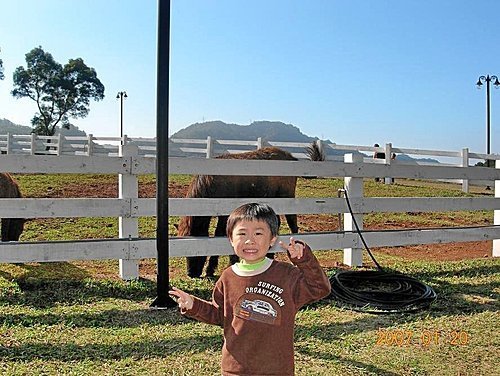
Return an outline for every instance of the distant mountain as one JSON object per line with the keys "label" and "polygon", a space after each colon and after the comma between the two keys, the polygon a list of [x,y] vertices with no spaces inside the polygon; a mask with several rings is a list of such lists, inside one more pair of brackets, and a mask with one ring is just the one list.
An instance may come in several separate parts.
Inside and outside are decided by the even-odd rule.
{"label": "distant mountain", "polygon": [[0,134],[7,134],[7,133],[23,135],[30,134],[32,129],[31,127],[19,125],[12,122],[7,119],[0,119]]}
{"label": "distant mountain", "polygon": [[256,140],[259,136],[265,141],[304,142],[311,142],[318,139],[306,135],[301,132],[299,128],[292,125],[274,121],[259,121],[253,122],[249,125],[228,124],[221,121],[211,121],[202,123],[195,123],[173,134],[170,138],[206,138],[208,135],[215,139],[236,140]]}
{"label": "distant mountain", "polygon": [[397,159],[401,161],[416,161],[428,163],[441,163],[437,160],[432,158],[414,158],[408,155],[404,154],[399,154],[398,156],[397,154]]}
{"label": "distant mountain", "polygon": [[[205,139],[210,135],[213,139],[222,140],[241,140],[256,141],[260,136],[265,144],[268,141],[293,142],[310,143],[319,139],[316,137],[311,137],[302,133],[299,128],[291,124],[275,121],[255,121],[248,125],[228,124],[221,121],[210,121],[202,123],[195,123],[173,134],[170,138],[177,139]],[[178,147],[186,147],[188,144],[171,144],[170,155],[175,155],[179,153]],[[226,151],[221,145],[215,145],[215,153],[220,154]],[[330,149],[328,151],[328,155],[343,155],[343,152]],[[249,150],[247,148],[230,145],[231,150]],[[304,148],[286,148],[292,152],[303,152]],[[324,142],[331,143],[329,139]]]}
{"label": "distant mountain", "polygon": [[[248,140],[255,141],[260,136],[264,142],[269,141],[292,142],[311,143],[319,138],[308,136],[302,133],[299,128],[291,124],[287,124],[277,121],[255,121],[248,125],[228,124],[221,121],[208,121],[210,122],[196,123],[191,125],[173,134],[170,138],[177,139],[205,139],[210,135],[213,139],[222,140]],[[170,143],[169,148],[169,154],[172,156],[186,156],[180,149],[182,147],[193,147],[193,145],[186,144]],[[415,161],[439,163],[439,161],[429,158],[422,158],[416,159],[404,154],[400,154],[397,158],[402,161]],[[370,156],[356,151],[343,151],[326,148],[327,156],[343,156],[346,152],[358,153],[366,157]],[[221,154],[227,151],[220,145],[215,145],[215,154]],[[286,148],[292,152],[304,152],[304,148]],[[247,148],[230,145],[231,150],[249,150]],[[204,157],[203,153],[192,157]],[[333,143],[329,140],[322,140],[326,143]]]}
{"label": "distant mountain", "polygon": [[[19,125],[12,122],[7,119],[0,119],[0,134],[5,134],[9,133],[17,135],[24,135],[31,134],[32,128],[28,126]],[[76,126],[70,125],[70,129],[66,129],[57,127],[56,134],[60,133],[66,136],[86,136],[85,132],[79,129]]]}

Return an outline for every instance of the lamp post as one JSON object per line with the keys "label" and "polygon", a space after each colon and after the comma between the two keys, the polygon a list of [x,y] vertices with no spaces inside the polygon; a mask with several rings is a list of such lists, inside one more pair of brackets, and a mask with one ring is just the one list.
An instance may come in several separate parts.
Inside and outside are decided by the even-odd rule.
{"label": "lamp post", "polygon": [[119,93],[118,91],[116,98],[119,99],[120,99],[120,133],[121,143],[123,143],[123,134],[124,136],[123,129],[123,102],[126,97],[127,99],[127,93],[124,91],[120,91]]}
{"label": "lamp post", "polygon": [[[490,84],[492,80],[494,85],[497,89],[500,85],[500,82],[497,76],[493,75],[489,75],[485,76],[480,76],[476,84],[479,90],[484,83],[486,83],[486,91],[487,95],[486,102],[486,114],[487,112],[486,121],[486,129],[487,139],[486,143],[487,147],[487,154],[491,154],[490,141],[490,131],[491,127],[490,120],[491,120],[490,115]],[[486,160],[487,167],[489,167],[490,161]]]}

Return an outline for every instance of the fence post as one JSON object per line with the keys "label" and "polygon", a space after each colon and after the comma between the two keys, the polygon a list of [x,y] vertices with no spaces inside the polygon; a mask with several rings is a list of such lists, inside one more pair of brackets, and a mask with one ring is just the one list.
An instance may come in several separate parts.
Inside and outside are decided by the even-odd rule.
{"label": "fence post", "polygon": [[[392,157],[391,159],[392,153],[392,143],[386,143],[385,152],[385,163],[386,165],[390,165],[391,163]],[[385,177],[384,180],[385,184],[389,184],[388,185],[392,184],[393,180],[392,176],[390,177]]]}
{"label": "fence post", "polygon": [[[468,167],[469,165],[469,149],[467,148],[463,148],[462,151],[462,162],[461,166],[464,167]],[[462,182],[462,191],[466,193],[470,192],[469,191],[469,180],[465,179],[463,179]]]}
{"label": "fence post", "polygon": [[8,131],[6,139],[6,153],[7,155],[10,154],[11,150],[11,135]]}
{"label": "fence post", "polygon": [[90,156],[93,154],[93,134],[88,134],[87,138],[88,142],[87,149],[87,155]]}
{"label": "fence post", "polygon": [[63,142],[63,137],[61,133],[59,133],[58,136],[57,152],[57,156],[60,156],[62,154]]}
{"label": "fence post", "polygon": [[258,137],[257,140],[257,149],[261,149],[263,148],[263,144],[262,137]]}
{"label": "fence post", "polygon": [[35,155],[36,153],[36,135],[33,133],[31,133],[31,138],[30,142],[31,148],[31,155]]}
{"label": "fence post", "polygon": [[206,147],[206,158],[209,159],[213,157],[213,141],[211,136],[207,136]]}
{"label": "fence post", "polygon": [[[119,174],[119,199],[138,199],[138,176],[130,174]],[[138,238],[138,218],[130,217],[130,212],[129,215],[124,217],[122,216],[119,217],[119,238]],[[137,279],[139,276],[139,260],[131,259],[119,259],[119,274],[122,279],[127,280]],[[126,144],[119,147],[119,155],[126,157],[138,156],[138,147],[135,145]]]}
{"label": "fence post", "polygon": [[[352,203],[355,199],[363,197],[363,178],[345,177],[344,179],[344,183],[348,196]],[[344,264],[351,266],[362,266],[362,248],[344,248]],[[350,231],[355,232],[356,228],[353,220],[353,216],[349,213],[344,213],[344,223],[343,225],[344,231]],[[354,154],[350,153],[344,155],[344,163],[363,163],[363,156],[359,154]],[[360,230],[363,230],[363,214],[355,214],[354,218]]]}
{"label": "fence post", "polygon": [[[494,239],[493,242],[492,256],[495,257],[500,257],[500,239]],[[495,192],[495,197],[498,198],[500,197],[500,180],[495,180],[495,186],[494,184]],[[494,210],[494,225],[500,225],[500,210]],[[496,160],[495,163],[495,167],[496,169],[500,169],[500,160]]]}

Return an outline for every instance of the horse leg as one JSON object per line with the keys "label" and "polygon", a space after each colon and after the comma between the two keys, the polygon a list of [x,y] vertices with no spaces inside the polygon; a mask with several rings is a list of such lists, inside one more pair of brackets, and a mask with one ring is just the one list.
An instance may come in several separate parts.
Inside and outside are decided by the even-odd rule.
{"label": "horse leg", "polygon": [[[189,236],[208,236],[208,230],[211,218],[212,217],[206,217],[192,217],[192,224],[191,222],[190,227]],[[193,278],[197,278],[201,277],[204,265],[207,257],[205,256],[192,256],[187,258],[187,273],[189,277]]]}
{"label": "horse leg", "polygon": [[289,214],[285,216],[286,218],[287,223],[292,233],[298,233],[298,232],[297,215],[295,214]]}
{"label": "horse leg", "polygon": [[1,242],[14,241],[18,241],[23,230],[25,220],[21,218],[3,218],[1,221],[2,226],[1,233]]}
{"label": "horse leg", "polygon": [[[266,258],[267,257],[271,259],[274,259],[275,257],[275,253],[271,252],[269,252],[266,254]],[[281,219],[280,215],[277,215],[278,223],[278,231],[279,233],[279,229],[281,225]]]}
{"label": "horse leg", "polygon": [[[298,233],[297,215],[295,214],[287,214],[289,215],[285,215],[286,220],[289,227],[291,231],[291,233]],[[267,256],[268,257],[272,259],[274,258],[275,254],[273,253],[268,253]],[[278,220],[280,224],[280,221],[279,217],[278,215]]]}
{"label": "horse leg", "polygon": [[10,219],[9,236],[9,240],[12,241],[18,241],[21,235],[24,228],[25,219],[21,218],[12,218],[14,219]]}
{"label": "horse leg", "polygon": [[[228,217],[226,216],[219,216],[217,221],[217,225],[215,231],[214,236],[226,236],[226,226]],[[206,271],[206,276],[210,278],[213,278],[216,270],[218,266],[219,256],[210,256],[208,264]]]}
{"label": "horse leg", "polygon": [[3,242],[10,241],[9,236],[10,219],[4,218],[2,218],[1,221],[1,241]]}
{"label": "horse leg", "polygon": [[206,259],[206,256],[189,256],[191,257],[187,257],[187,273],[189,277],[193,278],[197,278],[201,277],[201,276]]}

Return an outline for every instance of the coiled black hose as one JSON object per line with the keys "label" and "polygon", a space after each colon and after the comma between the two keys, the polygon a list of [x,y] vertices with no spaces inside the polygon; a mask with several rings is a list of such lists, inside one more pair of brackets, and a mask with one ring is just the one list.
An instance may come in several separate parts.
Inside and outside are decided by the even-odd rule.
{"label": "coiled black hose", "polygon": [[373,313],[413,312],[427,308],[436,298],[436,294],[432,288],[419,281],[414,278],[398,273],[391,273],[383,271],[339,271],[330,278],[330,282],[332,287],[331,298],[342,305],[354,310]]}
{"label": "coiled black hose", "polygon": [[432,288],[416,279],[400,273],[385,272],[375,259],[364,239],[353,214],[347,192],[344,188],[343,192],[357,232],[361,239],[365,248],[379,270],[372,271],[339,271],[329,278],[332,289],[330,299],[335,301],[339,305],[358,311],[376,313],[413,312],[428,308],[437,296]]}

